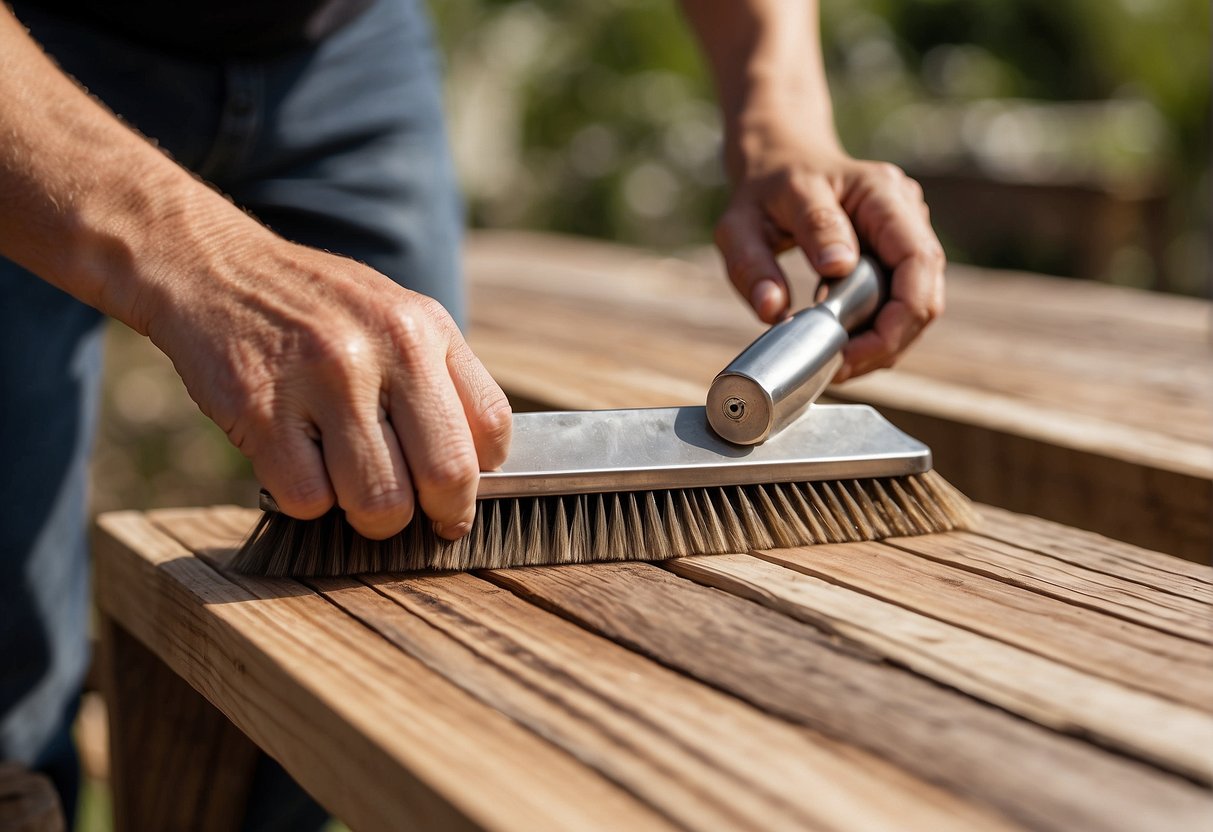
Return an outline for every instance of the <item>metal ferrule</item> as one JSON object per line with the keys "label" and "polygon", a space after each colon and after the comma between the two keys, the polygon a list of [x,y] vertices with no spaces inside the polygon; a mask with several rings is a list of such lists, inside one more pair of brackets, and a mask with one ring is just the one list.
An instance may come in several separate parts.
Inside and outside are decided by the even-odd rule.
{"label": "metal ferrule", "polygon": [[709,390],[706,407],[709,422],[719,436],[737,445],[759,444],[797,418],[825,389],[842,363],[841,353],[851,334],[870,324],[888,293],[888,278],[871,258],[862,256],[856,269],[847,277],[827,283],[827,295],[821,303],[803,310],[771,327],[718,374]]}

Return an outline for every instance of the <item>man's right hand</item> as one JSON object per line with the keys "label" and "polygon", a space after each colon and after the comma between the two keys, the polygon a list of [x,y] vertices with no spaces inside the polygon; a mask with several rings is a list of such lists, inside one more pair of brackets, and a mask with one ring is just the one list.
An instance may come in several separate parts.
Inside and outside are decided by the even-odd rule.
{"label": "man's right hand", "polygon": [[315,518],[337,503],[357,530],[371,538],[389,537],[410,522],[418,501],[442,537],[466,534],[474,516],[479,471],[500,466],[507,453],[511,421],[508,403],[438,303],[401,287],[359,263],[285,242],[185,171],[92,100],[46,58],[7,8],[0,5],[0,215],[0,252],[66,292],[152,337],[173,361],[195,401],[252,461],[257,475],[285,512],[299,518]]}
{"label": "man's right hand", "polygon": [[229,247],[201,272],[160,280],[155,308],[145,310],[149,336],[169,355],[196,403],[252,462],[257,478],[287,514],[304,520],[319,517],[337,503],[355,529],[369,538],[383,538],[399,532],[415,516],[415,498],[439,535],[453,539],[467,533],[474,516],[479,471],[500,467],[507,455],[512,417],[506,397],[471,351],[449,315],[438,302],[398,286],[382,274],[353,261],[286,242],[264,232],[246,246]]}

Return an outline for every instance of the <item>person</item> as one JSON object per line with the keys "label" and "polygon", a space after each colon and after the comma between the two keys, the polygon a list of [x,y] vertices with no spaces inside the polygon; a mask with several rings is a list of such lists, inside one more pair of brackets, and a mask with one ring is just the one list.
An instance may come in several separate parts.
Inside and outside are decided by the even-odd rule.
{"label": "person", "polygon": [[[420,0],[255,0],[153,4],[134,0],[20,0],[0,11],[0,380],[3,391],[0,493],[0,755],[51,773],[71,810],[77,774],[69,732],[87,659],[86,472],[98,396],[101,322],[107,314],[145,335],[170,357],[194,401],[251,461],[256,476],[288,515],[313,519],[338,504],[357,531],[373,539],[393,535],[422,510],[441,535],[456,539],[470,528],[479,471],[497,467],[506,457],[512,419],[507,399],[462,338],[463,296],[459,278],[460,208],[443,128],[438,67]],[[943,306],[943,252],[931,229],[921,189],[894,166],[850,158],[835,135],[821,54],[815,0],[683,0],[684,11],[706,54],[720,99],[732,198],[714,233],[731,281],[763,321],[774,323],[789,312],[789,292],[775,255],[798,246],[823,276],[842,276],[856,264],[860,239],[893,271],[892,295],[870,331],[850,342],[838,380],[890,365]]]}

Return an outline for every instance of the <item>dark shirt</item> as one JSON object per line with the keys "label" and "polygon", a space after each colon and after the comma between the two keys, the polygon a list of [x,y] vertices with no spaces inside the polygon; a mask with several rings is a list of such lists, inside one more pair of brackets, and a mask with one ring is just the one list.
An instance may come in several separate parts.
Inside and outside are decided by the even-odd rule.
{"label": "dark shirt", "polygon": [[18,9],[36,8],[86,23],[142,44],[178,54],[206,58],[270,57],[300,47],[316,43],[370,6],[373,0],[199,0],[172,2],[159,0],[20,0],[13,5]]}

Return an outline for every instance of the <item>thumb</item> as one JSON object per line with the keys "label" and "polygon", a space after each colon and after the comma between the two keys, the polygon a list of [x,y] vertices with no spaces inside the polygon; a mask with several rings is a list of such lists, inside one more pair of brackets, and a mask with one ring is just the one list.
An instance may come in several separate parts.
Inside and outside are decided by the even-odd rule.
{"label": "thumb", "polygon": [[771,325],[786,317],[790,304],[790,294],[787,281],[764,234],[763,219],[759,212],[745,207],[733,207],[728,210],[718,223],[715,230],[715,242],[722,255],[731,282],[744,299],[748,302],[762,321]]}

